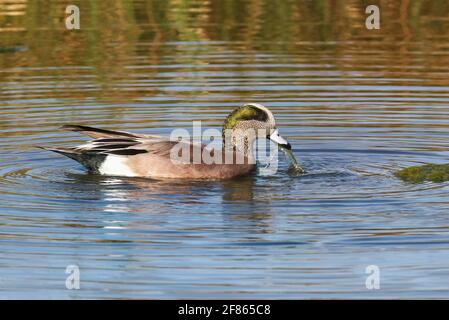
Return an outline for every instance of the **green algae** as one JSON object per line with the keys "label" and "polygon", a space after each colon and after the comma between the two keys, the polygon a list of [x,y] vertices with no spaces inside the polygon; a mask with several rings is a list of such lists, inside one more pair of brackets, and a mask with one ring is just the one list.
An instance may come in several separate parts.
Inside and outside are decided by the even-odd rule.
{"label": "green algae", "polygon": [[449,164],[427,164],[429,165],[418,166],[414,166],[402,169],[396,172],[394,175],[407,182],[416,183],[421,183],[426,181],[437,182],[443,182],[449,180]]}

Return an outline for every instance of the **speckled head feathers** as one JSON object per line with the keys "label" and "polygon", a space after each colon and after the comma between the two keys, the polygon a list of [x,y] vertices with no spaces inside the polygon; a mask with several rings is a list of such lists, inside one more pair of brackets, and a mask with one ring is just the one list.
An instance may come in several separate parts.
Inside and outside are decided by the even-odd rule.
{"label": "speckled head feathers", "polygon": [[239,122],[244,121],[252,121],[250,120],[258,121],[264,123],[269,127],[275,127],[275,122],[274,117],[272,113],[269,109],[262,105],[257,103],[250,103],[245,105],[234,110],[226,119],[223,126],[223,129],[234,129]]}

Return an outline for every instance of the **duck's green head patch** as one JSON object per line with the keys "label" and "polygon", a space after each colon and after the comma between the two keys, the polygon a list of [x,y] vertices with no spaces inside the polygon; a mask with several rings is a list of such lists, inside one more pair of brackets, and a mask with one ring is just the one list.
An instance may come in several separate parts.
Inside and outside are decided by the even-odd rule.
{"label": "duck's green head patch", "polygon": [[421,183],[427,181],[436,182],[440,182],[449,181],[449,164],[428,164],[430,165],[416,166],[403,169],[395,173],[396,176],[407,182],[417,183]]}
{"label": "duck's green head patch", "polygon": [[257,107],[253,105],[245,105],[233,111],[226,119],[223,126],[223,129],[233,129],[239,121],[244,121],[255,120],[263,122],[268,122],[269,116],[266,111]]}

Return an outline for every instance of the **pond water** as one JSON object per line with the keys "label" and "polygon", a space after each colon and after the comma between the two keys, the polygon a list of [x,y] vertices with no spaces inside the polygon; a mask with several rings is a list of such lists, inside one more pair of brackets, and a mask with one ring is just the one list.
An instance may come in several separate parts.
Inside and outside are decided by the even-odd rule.
{"label": "pond water", "polygon": [[[449,4],[444,1],[381,1],[381,30],[366,30],[364,1],[302,1],[298,2],[250,1],[136,1],[80,2],[81,30],[67,31],[64,24],[66,2],[16,0],[0,4],[0,298],[264,298],[447,298],[449,294],[449,183],[406,184],[395,177],[394,171],[412,165],[449,162]],[[219,128],[229,111],[247,102],[260,102],[273,110],[281,134],[289,139],[295,154],[307,173],[301,176],[289,176],[285,160],[274,176],[257,175],[226,181],[159,181],[89,175],[80,165],[64,157],[34,148],[38,145],[68,146],[85,141],[84,136],[58,130],[62,124],[80,124],[145,133],[167,135],[175,128],[191,129],[192,121],[202,120],[203,128]],[[66,267],[74,264],[80,269],[80,290],[66,290]],[[380,290],[368,290],[365,284],[370,264],[380,269]]]}

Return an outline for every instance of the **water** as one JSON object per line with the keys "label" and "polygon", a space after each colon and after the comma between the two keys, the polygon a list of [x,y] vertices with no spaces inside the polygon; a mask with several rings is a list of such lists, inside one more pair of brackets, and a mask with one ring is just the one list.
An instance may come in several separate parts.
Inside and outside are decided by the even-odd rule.
{"label": "water", "polygon": [[[81,31],[67,31],[64,27],[65,2],[15,0],[0,5],[0,281],[0,298],[396,298],[448,298],[449,273],[449,183],[407,184],[394,177],[394,171],[411,165],[448,162],[449,112],[449,87],[448,4],[444,1],[382,1],[382,29],[370,31],[364,28],[364,2],[312,1],[275,3],[271,1],[137,1],[81,2]],[[204,128],[219,128],[228,112],[246,102],[261,102],[274,112],[281,135],[288,138],[305,175],[289,175],[287,161],[281,162],[278,174],[271,176],[254,175],[230,181],[158,181],[88,175],[80,165],[66,158],[32,147],[36,145],[67,146],[85,141],[79,134],[57,130],[62,124],[81,124],[113,129],[168,135],[175,128],[191,128],[193,120],[201,120]],[[66,290],[66,269],[70,265],[80,266],[81,290]],[[380,268],[380,290],[368,290],[365,284],[369,264]]]}

